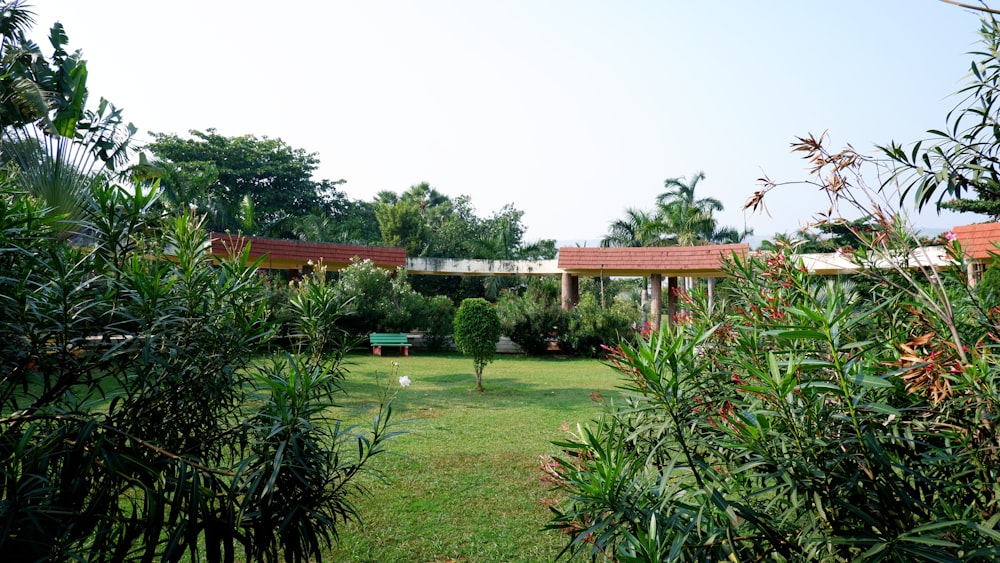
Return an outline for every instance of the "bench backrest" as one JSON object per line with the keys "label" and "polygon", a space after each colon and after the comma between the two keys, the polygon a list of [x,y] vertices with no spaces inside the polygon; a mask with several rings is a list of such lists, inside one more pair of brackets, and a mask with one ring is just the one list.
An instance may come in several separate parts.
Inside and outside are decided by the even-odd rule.
{"label": "bench backrest", "polygon": [[408,343],[407,334],[403,333],[371,333],[369,339],[372,344],[387,345],[404,345]]}

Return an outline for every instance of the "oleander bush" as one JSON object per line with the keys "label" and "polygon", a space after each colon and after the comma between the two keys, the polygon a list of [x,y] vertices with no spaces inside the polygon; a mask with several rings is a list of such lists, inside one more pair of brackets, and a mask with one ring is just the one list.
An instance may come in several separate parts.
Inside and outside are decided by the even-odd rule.
{"label": "oleander bush", "polygon": [[581,428],[560,444],[566,453],[548,464],[549,479],[570,498],[556,507],[552,527],[571,535],[570,551],[603,554],[618,560],[933,561],[993,560],[998,555],[997,500],[1000,459],[995,421],[1000,411],[1000,368],[989,319],[984,319],[980,340],[955,342],[947,320],[891,287],[877,294],[857,295],[840,279],[818,279],[804,273],[783,253],[733,263],[730,273],[744,291],[732,296],[724,315],[694,315],[676,327],[610,350],[609,359],[623,375],[624,395],[607,400],[605,415],[591,427]]}
{"label": "oleander bush", "polygon": [[74,237],[66,237],[62,217],[49,214],[43,204],[18,188],[16,168],[0,176],[0,553],[8,560],[167,561],[319,560],[343,521],[357,517],[351,499],[360,492],[357,477],[372,457],[384,451],[391,411],[388,395],[379,405],[373,426],[367,430],[344,428],[337,419],[336,397],[345,373],[337,343],[338,303],[321,284],[308,285],[293,298],[294,337],[303,352],[260,364],[257,354],[276,331],[268,313],[266,284],[245,251],[215,265],[208,236],[194,214],[165,218],[147,216],[157,190],[137,185],[126,189],[101,177],[82,195],[84,212],[73,224]]}
{"label": "oleander bush", "polygon": [[[920,241],[899,219],[871,206],[877,229],[857,234],[862,243],[849,257],[864,269],[853,278],[809,275],[788,248],[734,258],[728,267],[724,303],[709,308],[704,300],[688,295],[671,328],[607,349],[607,360],[621,373],[622,394],[605,394],[603,416],[589,425],[576,428],[559,444],[563,455],[543,459],[545,477],[562,495],[549,526],[570,538],[565,552],[625,561],[993,561],[1000,557],[1000,434],[1000,364],[997,310],[966,280],[965,252],[951,235],[946,250],[956,267],[938,270],[912,257]],[[798,143],[820,173],[834,171],[823,184],[835,200],[861,207],[844,175],[857,171],[864,159],[851,150],[831,155],[815,138]]]}

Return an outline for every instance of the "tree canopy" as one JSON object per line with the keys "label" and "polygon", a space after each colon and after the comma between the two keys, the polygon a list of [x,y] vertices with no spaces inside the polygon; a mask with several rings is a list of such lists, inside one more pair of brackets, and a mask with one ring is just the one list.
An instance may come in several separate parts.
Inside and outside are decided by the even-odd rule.
{"label": "tree canopy", "polygon": [[344,199],[335,188],[342,182],[316,181],[311,178],[319,163],[317,155],[289,145],[280,139],[250,135],[227,137],[219,134],[213,128],[203,131],[192,130],[187,138],[175,134],[153,133],[154,141],[147,146],[156,158],[154,162],[161,171],[161,184],[167,196],[177,198],[173,203],[178,206],[195,205],[209,216],[209,228],[215,230],[236,229],[251,226],[249,234],[269,234],[290,217],[308,216],[315,208],[331,214],[343,207]]}
{"label": "tree canopy", "polygon": [[400,194],[390,191],[382,191],[375,197],[374,201],[383,243],[392,246],[405,246],[410,255],[430,257],[452,257],[486,259],[550,259],[556,256],[555,240],[524,241],[526,228],[523,223],[523,212],[509,204],[488,217],[478,217],[469,197],[464,195],[453,198],[441,193],[425,182],[412,186]]}
{"label": "tree canopy", "polygon": [[615,220],[610,224],[608,233],[601,241],[602,247],[689,246],[705,244],[740,242],[750,231],[741,232],[731,227],[719,227],[714,214],[724,209],[721,201],[712,197],[699,197],[695,189],[705,177],[704,172],[697,172],[689,182],[683,177],[665,179],[664,184],[665,191],[657,196],[656,206],[652,211],[633,208],[627,209],[623,218]]}

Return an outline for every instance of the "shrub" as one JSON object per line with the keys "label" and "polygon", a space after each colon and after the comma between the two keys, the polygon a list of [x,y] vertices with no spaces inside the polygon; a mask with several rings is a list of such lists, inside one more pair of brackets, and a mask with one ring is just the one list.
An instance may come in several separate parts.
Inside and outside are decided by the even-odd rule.
{"label": "shrub", "polygon": [[341,324],[343,320],[342,305],[333,286],[327,282],[326,266],[320,261],[312,272],[291,289],[291,295],[288,301],[288,315],[285,321],[290,328],[290,337],[296,353],[307,353],[312,363],[317,363],[330,354],[340,354],[353,347],[348,334]]}
{"label": "shrub", "polygon": [[567,341],[576,353],[592,357],[602,354],[603,347],[616,345],[619,341],[631,341],[633,336],[638,330],[641,314],[638,304],[626,297],[616,297],[610,308],[605,309],[600,306],[597,296],[590,294],[584,294],[569,316]]}
{"label": "shrub", "polygon": [[463,300],[454,318],[454,338],[455,344],[459,351],[465,355],[473,358],[476,380],[476,388],[480,391],[484,390],[481,382],[483,368],[492,362],[496,354],[496,347],[501,335],[500,321],[494,306],[481,298],[471,298]]}
{"label": "shrub", "polygon": [[355,335],[381,331],[385,325],[385,320],[392,305],[391,285],[389,273],[377,267],[369,260],[353,261],[350,266],[338,272],[338,278],[335,286],[341,302],[345,304],[345,313],[344,328]]}
{"label": "shrub", "polygon": [[522,348],[526,354],[533,355],[545,353],[551,341],[560,341],[565,334],[568,326],[568,314],[561,309],[560,286],[555,278],[531,278],[522,296],[513,291],[504,291],[498,302],[498,309],[503,333]]}
{"label": "shrub", "polygon": [[429,350],[438,352],[444,348],[453,331],[453,321],[455,314],[455,306],[449,298],[442,296],[428,297],[420,296],[420,307],[414,317],[414,328],[424,331],[424,338]]}
{"label": "shrub", "polygon": [[370,432],[354,434],[333,420],[332,399],[344,374],[337,354],[326,357],[329,314],[337,315],[326,294],[310,290],[299,294],[296,307],[305,312],[297,331],[312,354],[286,357],[262,368],[250,362],[273,333],[263,281],[245,251],[214,266],[210,240],[195,217],[186,214],[156,225],[142,214],[154,196],[147,188],[101,185],[90,194],[82,231],[90,234],[86,247],[75,247],[59,236],[36,202],[5,184],[0,187],[0,374],[0,529],[0,551],[11,560],[175,561],[181,559],[232,560],[240,547],[248,560],[318,560],[344,520],[357,517],[350,500],[360,470],[385,447],[390,409],[383,403]]}
{"label": "shrub", "polygon": [[[694,299],[675,327],[617,347],[607,359],[621,373],[623,394],[605,402],[604,416],[558,443],[564,453],[544,461],[545,477],[566,495],[555,508],[551,527],[569,535],[568,550],[628,561],[991,561],[1000,556],[1000,520],[996,516],[1000,474],[997,425],[988,422],[1000,417],[1000,357],[996,355],[995,319],[964,284],[963,250],[954,243],[948,250],[957,267],[946,270],[913,270],[906,259],[917,239],[893,217],[878,214],[879,232],[859,235],[862,245],[852,257],[876,283],[856,284],[837,278],[812,277],[782,251],[737,259],[730,265],[726,305],[709,310]],[[837,176],[827,185],[832,198],[848,197],[844,174],[864,159],[849,149],[833,156],[809,138],[796,145],[823,169],[829,165]]]}
{"label": "shrub", "polygon": [[346,305],[346,316],[342,324],[351,334],[362,335],[372,332],[402,332],[410,329],[417,300],[412,297],[416,295],[407,283],[405,269],[399,268],[394,272],[375,266],[369,259],[354,262],[349,266],[339,272],[339,277],[335,286],[340,301]]}
{"label": "shrub", "polygon": [[621,559],[637,559],[752,560],[777,555],[787,561],[854,561],[878,555],[903,560],[958,560],[992,552],[998,532],[992,517],[1000,468],[1000,455],[980,445],[998,438],[975,421],[998,414],[1000,403],[991,392],[1000,381],[996,359],[988,351],[962,360],[933,316],[893,317],[892,310],[917,306],[903,297],[853,296],[838,280],[814,280],[778,256],[768,261],[752,259],[735,267],[734,276],[744,290],[722,318],[694,318],[633,345],[624,344],[609,358],[623,375],[626,393],[620,404],[608,403],[605,418],[560,444],[567,453],[556,460],[551,478],[573,496],[557,508],[553,526],[571,534],[577,545]]}

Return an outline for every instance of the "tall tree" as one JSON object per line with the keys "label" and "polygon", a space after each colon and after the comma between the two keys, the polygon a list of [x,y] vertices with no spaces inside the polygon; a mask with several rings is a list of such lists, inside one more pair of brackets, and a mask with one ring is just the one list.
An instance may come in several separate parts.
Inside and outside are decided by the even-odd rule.
{"label": "tall tree", "polygon": [[[217,230],[239,228],[238,211],[247,196],[253,206],[257,231],[249,234],[265,234],[268,228],[288,217],[308,215],[316,206],[331,212],[338,182],[316,182],[311,178],[319,163],[316,153],[308,153],[303,149],[293,148],[280,139],[249,135],[229,137],[218,134],[213,128],[205,131],[192,130],[188,139],[173,134],[153,133],[154,140],[148,147],[165,169],[206,169],[213,166],[218,175],[204,190],[203,197],[219,206],[220,211],[209,217],[209,228]],[[184,174],[165,174],[161,180],[167,189],[183,193],[192,191],[192,186],[183,186],[185,179]]]}
{"label": "tall tree", "polygon": [[413,186],[400,194],[389,191],[379,192],[373,200],[384,244],[406,247],[412,256],[489,259],[549,259],[555,256],[555,240],[528,242],[524,240],[525,229],[522,211],[509,204],[487,218],[477,216],[468,196],[448,197],[424,182]]}
{"label": "tall tree", "polygon": [[605,247],[635,247],[656,246],[659,240],[653,227],[656,221],[654,213],[636,208],[628,208],[625,212],[625,216],[612,222],[609,227],[609,232],[601,241],[600,246]]}
{"label": "tall tree", "polygon": [[[719,227],[713,213],[724,210],[720,200],[710,197],[698,197],[696,190],[699,182],[705,178],[704,172],[697,172],[689,182],[682,178],[668,178],[664,183],[665,191],[657,196],[655,210],[649,211],[633,208],[626,209],[625,217],[611,222],[608,234],[601,240],[601,247],[686,246],[720,243],[735,243],[744,239],[751,231],[741,232],[731,227]],[[641,306],[645,307],[648,284],[644,281],[640,296]],[[709,291],[711,296],[714,281],[709,279]],[[687,279],[685,284],[690,286],[693,280]]]}
{"label": "tall tree", "polygon": [[705,178],[704,172],[697,172],[689,183],[683,178],[672,178],[665,180],[664,186],[666,190],[657,197],[657,218],[662,244],[682,246],[691,246],[711,242],[718,228],[713,213],[723,210],[723,205],[718,199],[709,197],[697,197],[696,189],[700,181]]}
{"label": "tall tree", "polygon": [[376,209],[376,217],[382,236],[382,241],[386,246],[399,247],[404,247],[410,256],[419,256],[424,249],[427,236],[427,230],[416,204],[409,201],[400,200],[393,203],[380,203]]}

